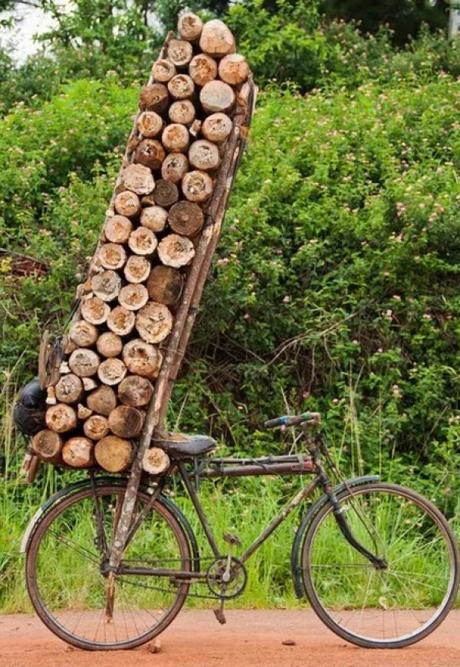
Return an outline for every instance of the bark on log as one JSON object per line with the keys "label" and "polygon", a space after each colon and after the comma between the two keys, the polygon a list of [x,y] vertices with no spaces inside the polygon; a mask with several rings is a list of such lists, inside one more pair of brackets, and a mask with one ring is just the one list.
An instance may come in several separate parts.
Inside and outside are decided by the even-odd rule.
{"label": "bark on log", "polygon": [[106,243],[101,245],[97,254],[97,259],[103,268],[113,270],[121,268],[126,263],[126,252],[124,248],[121,244],[111,243]]}
{"label": "bark on log", "polygon": [[200,231],[204,223],[204,214],[201,208],[198,204],[188,201],[183,200],[173,205],[170,210],[168,216],[168,223],[172,230],[178,234],[184,236],[192,237]]}
{"label": "bark on log", "polygon": [[98,330],[94,325],[84,320],[78,320],[73,323],[70,329],[69,334],[70,339],[79,347],[89,347],[96,342],[98,335]]}
{"label": "bark on log", "polygon": [[83,319],[88,323],[95,325],[101,324],[106,321],[110,312],[110,308],[107,303],[106,303],[97,297],[87,297],[82,300],[80,308]]}
{"label": "bark on log", "polygon": [[73,407],[63,403],[58,403],[57,405],[49,407],[46,412],[45,419],[47,427],[54,432],[61,433],[67,432],[73,430],[77,424],[77,416]]}
{"label": "bark on log", "polygon": [[93,411],[84,405],[80,403],[79,403],[77,407],[77,414],[78,420],[83,421],[90,417]]}
{"label": "bark on log", "polygon": [[79,436],[70,439],[63,445],[62,452],[62,460],[68,465],[74,468],[86,468],[91,467],[94,463],[94,446],[91,440],[85,437]]}
{"label": "bark on log", "polygon": [[199,40],[203,27],[203,23],[199,16],[191,12],[185,12],[179,16],[177,27],[178,32],[182,39],[192,42]]}
{"label": "bark on log", "polygon": [[81,398],[83,391],[83,387],[81,379],[76,375],[72,373],[62,376],[57,384],[55,388],[55,393],[57,401],[68,404],[77,403]]}
{"label": "bark on log", "polygon": [[143,256],[152,254],[155,250],[158,243],[155,235],[151,230],[144,226],[141,226],[134,230],[131,234],[128,240],[128,245],[132,252],[138,255],[142,255]]}
{"label": "bark on log", "polygon": [[189,168],[188,158],[183,153],[170,153],[165,159],[161,168],[161,174],[163,179],[175,183],[179,183],[187,172]]}
{"label": "bark on log", "polygon": [[97,350],[102,357],[109,358],[116,357],[122,352],[123,344],[121,337],[114,333],[110,331],[108,332],[104,332],[98,339],[96,345]]}
{"label": "bark on log", "polygon": [[109,427],[107,418],[103,416],[99,415],[92,415],[84,422],[83,426],[83,430],[85,434],[89,439],[94,440],[99,440],[106,436],[109,432]]}
{"label": "bark on log", "polygon": [[140,407],[148,404],[153,394],[153,387],[151,383],[147,378],[137,375],[130,375],[121,382],[118,389],[118,397],[122,403],[131,407]]}
{"label": "bark on log", "polygon": [[140,310],[136,316],[136,329],[143,340],[149,343],[158,343],[165,339],[171,331],[173,322],[173,318],[168,308],[163,304],[150,302]]}
{"label": "bark on log", "polygon": [[121,306],[122,306],[128,310],[135,311],[143,307],[147,302],[149,297],[147,289],[143,284],[128,284],[121,289],[118,299]]}
{"label": "bark on log", "polygon": [[195,255],[195,250],[192,242],[186,237],[175,234],[170,234],[161,241],[158,247],[158,255],[162,263],[166,266],[177,268],[184,266],[190,263]]}
{"label": "bark on log", "polygon": [[174,77],[168,82],[168,89],[172,97],[177,100],[184,100],[192,97],[195,89],[195,85],[191,77],[185,74],[179,74]]}
{"label": "bark on log", "polygon": [[162,129],[163,125],[163,120],[161,116],[155,112],[151,111],[146,111],[141,114],[137,120],[137,127],[141,135],[147,138],[154,138],[159,135]]}
{"label": "bark on log", "polygon": [[220,157],[218,148],[215,144],[207,140],[198,140],[191,144],[188,154],[190,165],[194,168],[205,171],[214,170],[220,165]]}
{"label": "bark on log", "polygon": [[78,348],[69,356],[69,366],[73,373],[79,377],[90,377],[95,375],[98,369],[100,362],[99,356],[93,350],[86,348]]}
{"label": "bark on log", "polygon": [[235,86],[240,84],[247,80],[249,75],[249,67],[245,58],[239,54],[229,54],[220,61],[218,71],[221,79],[228,84]]}
{"label": "bark on log", "polygon": [[136,216],[140,211],[141,207],[139,197],[134,193],[128,190],[125,190],[116,195],[114,202],[114,207],[116,212],[121,215],[130,218]]}
{"label": "bark on log", "polygon": [[104,231],[105,237],[107,241],[118,244],[122,244],[126,242],[133,228],[132,223],[127,217],[120,215],[115,215],[107,219],[105,224]]}
{"label": "bark on log", "polygon": [[119,294],[121,287],[121,278],[114,270],[107,270],[96,274],[91,279],[91,285],[94,295],[105,302],[109,302],[115,299]]}
{"label": "bark on log", "polygon": [[164,84],[160,83],[154,83],[144,87],[141,92],[140,97],[140,109],[143,111],[153,111],[160,114],[164,112],[167,108],[169,100],[168,90]]}
{"label": "bark on log", "polygon": [[165,208],[168,208],[178,201],[179,197],[179,193],[178,188],[175,183],[162,179],[156,182],[157,184],[154,195],[155,202],[156,204]]}
{"label": "bark on log", "polygon": [[102,385],[90,393],[87,398],[87,407],[94,412],[107,417],[117,404],[117,400],[115,392],[111,387]]}
{"label": "bark on log", "polygon": [[151,475],[159,475],[164,473],[170,466],[170,459],[166,452],[158,447],[154,447],[146,450],[142,462],[142,466],[144,471]]}
{"label": "bark on log", "polygon": [[124,347],[122,356],[125,364],[129,371],[135,375],[138,375],[149,379],[153,379],[157,377],[162,361],[162,356],[158,348],[140,339],[135,339],[128,342]]}
{"label": "bark on log", "polygon": [[173,153],[185,151],[189,143],[189,132],[185,126],[174,122],[173,124],[167,125],[163,131],[162,136],[162,142],[164,146],[168,151]]}
{"label": "bark on log", "polygon": [[54,463],[59,461],[62,447],[63,441],[60,435],[54,431],[45,429],[40,431],[32,437],[31,448],[44,462]]}
{"label": "bark on log", "polygon": [[204,24],[199,43],[201,50],[206,53],[217,57],[221,57],[233,52],[235,49],[235,40],[229,28],[221,21],[217,19],[214,19]]}
{"label": "bark on log", "polygon": [[158,265],[153,268],[147,282],[147,288],[150,298],[154,301],[166,305],[173,305],[177,303],[182,292],[183,280],[183,276],[177,269],[167,266]]}
{"label": "bark on log", "polygon": [[47,388],[47,393],[46,404],[49,405],[56,405],[57,403],[55,388],[54,386],[50,386],[48,387]]}
{"label": "bark on log", "polygon": [[166,153],[160,141],[153,139],[145,139],[140,142],[135,151],[134,156],[134,161],[152,170],[156,170],[160,169],[162,161],[164,160]]}
{"label": "bark on log", "polygon": [[226,83],[222,81],[216,80],[208,83],[200,90],[200,101],[203,108],[207,113],[226,112],[232,108],[235,102],[235,94],[232,88]]}
{"label": "bark on log", "polygon": [[156,82],[163,83],[167,83],[176,73],[176,68],[174,64],[170,60],[162,58],[155,62],[152,68],[152,73],[154,78]]}
{"label": "bark on log", "polygon": [[145,195],[150,193],[153,191],[155,184],[150,168],[141,164],[129,164],[124,170],[122,174],[123,185],[129,190],[139,195]]}
{"label": "bark on log", "polygon": [[135,316],[133,312],[127,310],[121,306],[117,306],[109,313],[107,320],[107,327],[113,332],[121,336],[127,335],[134,329],[135,321]]}
{"label": "bark on log", "polygon": [[194,56],[189,65],[189,73],[194,83],[200,86],[203,86],[216,78],[218,70],[217,62],[207,54],[202,53]]}
{"label": "bark on log", "polygon": [[110,473],[118,473],[123,471],[130,465],[133,455],[133,448],[130,441],[110,434],[95,444],[94,452],[95,458],[99,466]]}
{"label": "bark on log", "polygon": [[111,412],[108,418],[109,427],[112,432],[116,435],[123,438],[133,438],[138,436],[142,429],[144,418],[144,413],[136,408],[124,405],[120,405]]}
{"label": "bark on log", "polygon": [[225,141],[232,131],[233,125],[232,120],[225,113],[216,113],[207,117],[204,121],[201,128],[202,135],[208,140],[217,143]]}
{"label": "bark on log", "polygon": [[102,362],[98,368],[98,376],[100,380],[104,385],[113,386],[119,384],[126,375],[127,369],[123,361],[117,358],[108,358]]}
{"label": "bark on log", "polygon": [[127,281],[134,284],[143,282],[147,279],[150,273],[151,267],[149,260],[145,256],[131,255],[128,260],[124,268],[124,274]]}
{"label": "bark on log", "polygon": [[[156,233],[163,231],[167,221],[167,211],[159,206],[155,205],[153,206],[149,206],[143,209],[140,220],[141,225]],[[163,173],[163,168],[169,156],[167,156],[162,166],[162,171]]]}
{"label": "bark on log", "polygon": [[214,187],[212,178],[205,172],[197,170],[193,170],[185,175],[182,182],[182,190],[184,195],[189,201],[198,202],[205,202],[211,195]]}
{"label": "bark on log", "polygon": [[78,346],[72,341],[68,335],[64,335],[62,341],[62,347],[65,355],[68,355],[72,353]]}
{"label": "bark on log", "polygon": [[167,48],[167,58],[177,67],[185,67],[191,60],[193,56],[193,47],[188,41],[175,39],[171,39]]}
{"label": "bark on log", "polygon": [[196,112],[195,108],[193,104],[189,99],[175,101],[170,107],[168,113],[170,120],[174,123],[179,123],[185,125],[190,125],[195,120]]}

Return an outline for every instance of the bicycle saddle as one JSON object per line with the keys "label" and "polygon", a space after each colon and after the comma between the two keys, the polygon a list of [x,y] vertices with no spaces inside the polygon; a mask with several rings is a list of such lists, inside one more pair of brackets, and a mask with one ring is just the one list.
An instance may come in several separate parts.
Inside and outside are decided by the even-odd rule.
{"label": "bicycle saddle", "polygon": [[208,453],[214,450],[217,444],[213,438],[203,435],[186,435],[181,433],[157,432],[152,439],[152,443],[166,452],[171,459],[182,460],[191,459]]}

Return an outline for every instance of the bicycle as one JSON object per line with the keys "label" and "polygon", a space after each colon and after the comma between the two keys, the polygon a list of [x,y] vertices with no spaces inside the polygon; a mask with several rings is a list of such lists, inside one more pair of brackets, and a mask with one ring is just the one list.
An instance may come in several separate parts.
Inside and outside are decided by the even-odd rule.
{"label": "bicycle", "polygon": [[[219,604],[215,612],[218,622],[225,623],[224,602],[243,593],[247,579],[245,563],[283,521],[319,488],[324,494],[307,508],[291,546],[291,562],[295,591],[299,597],[307,597],[315,613],[335,634],[356,645],[371,648],[402,648],[425,638],[441,623],[454,603],[459,583],[458,552],[453,532],[439,510],[415,491],[368,476],[344,481],[328,450],[317,412],[294,416],[284,416],[265,422],[266,428],[300,426],[306,443],[306,453],[252,458],[209,458],[217,443],[210,437],[169,435],[154,441],[170,456],[171,465],[163,476],[146,478],[140,490],[121,565],[110,575],[109,559],[112,539],[119,519],[127,479],[99,477],[90,471],[90,477],[57,493],[35,514],[23,538],[27,588],[35,611],[50,630],[71,645],[90,650],[132,649],[154,638],[172,622],[189,594],[213,599]],[[225,534],[228,552],[221,552],[195,487],[204,479],[263,475],[313,475],[313,480],[298,492],[239,557],[233,553],[240,544],[237,535]],[[212,553],[206,559],[200,555],[195,535],[182,512],[164,492],[172,475],[178,475],[192,502]],[[67,599],[65,589],[56,585],[72,573],[80,580],[79,600]],[[198,584],[206,585],[206,596],[189,590]]]}

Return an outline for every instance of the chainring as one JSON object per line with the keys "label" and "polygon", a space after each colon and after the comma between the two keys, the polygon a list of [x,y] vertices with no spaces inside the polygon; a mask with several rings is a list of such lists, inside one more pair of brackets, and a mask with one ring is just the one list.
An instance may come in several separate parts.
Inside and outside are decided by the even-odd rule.
{"label": "chainring", "polygon": [[[247,581],[247,573],[244,564],[235,557],[232,556],[228,557],[222,557],[213,561],[209,567],[206,574],[206,581],[209,588],[212,593],[222,599],[231,599],[237,597],[244,591]],[[230,558],[229,580],[226,582],[223,578],[227,570],[228,562],[228,558]]]}

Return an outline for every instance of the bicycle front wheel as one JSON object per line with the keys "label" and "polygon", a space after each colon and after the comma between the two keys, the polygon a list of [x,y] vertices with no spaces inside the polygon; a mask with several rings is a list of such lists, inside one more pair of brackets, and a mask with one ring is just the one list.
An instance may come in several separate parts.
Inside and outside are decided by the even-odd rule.
{"label": "bicycle front wheel", "polygon": [[313,520],[306,534],[302,549],[302,575],[306,591],[314,610],[326,625],[339,636],[357,645],[372,648],[400,648],[421,640],[433,631],[444,619],[454,602],[458,586],[458,553],[455,538],[445,518],[431,503],[415,492],[400,486],[382,483],[371,483],[339,494],[338,499],[348,525],[354,537],[369,551],[385,561],[384,569],[379,569],[353,547],[343,535],[336,520],[330,502],[323,506]]}

